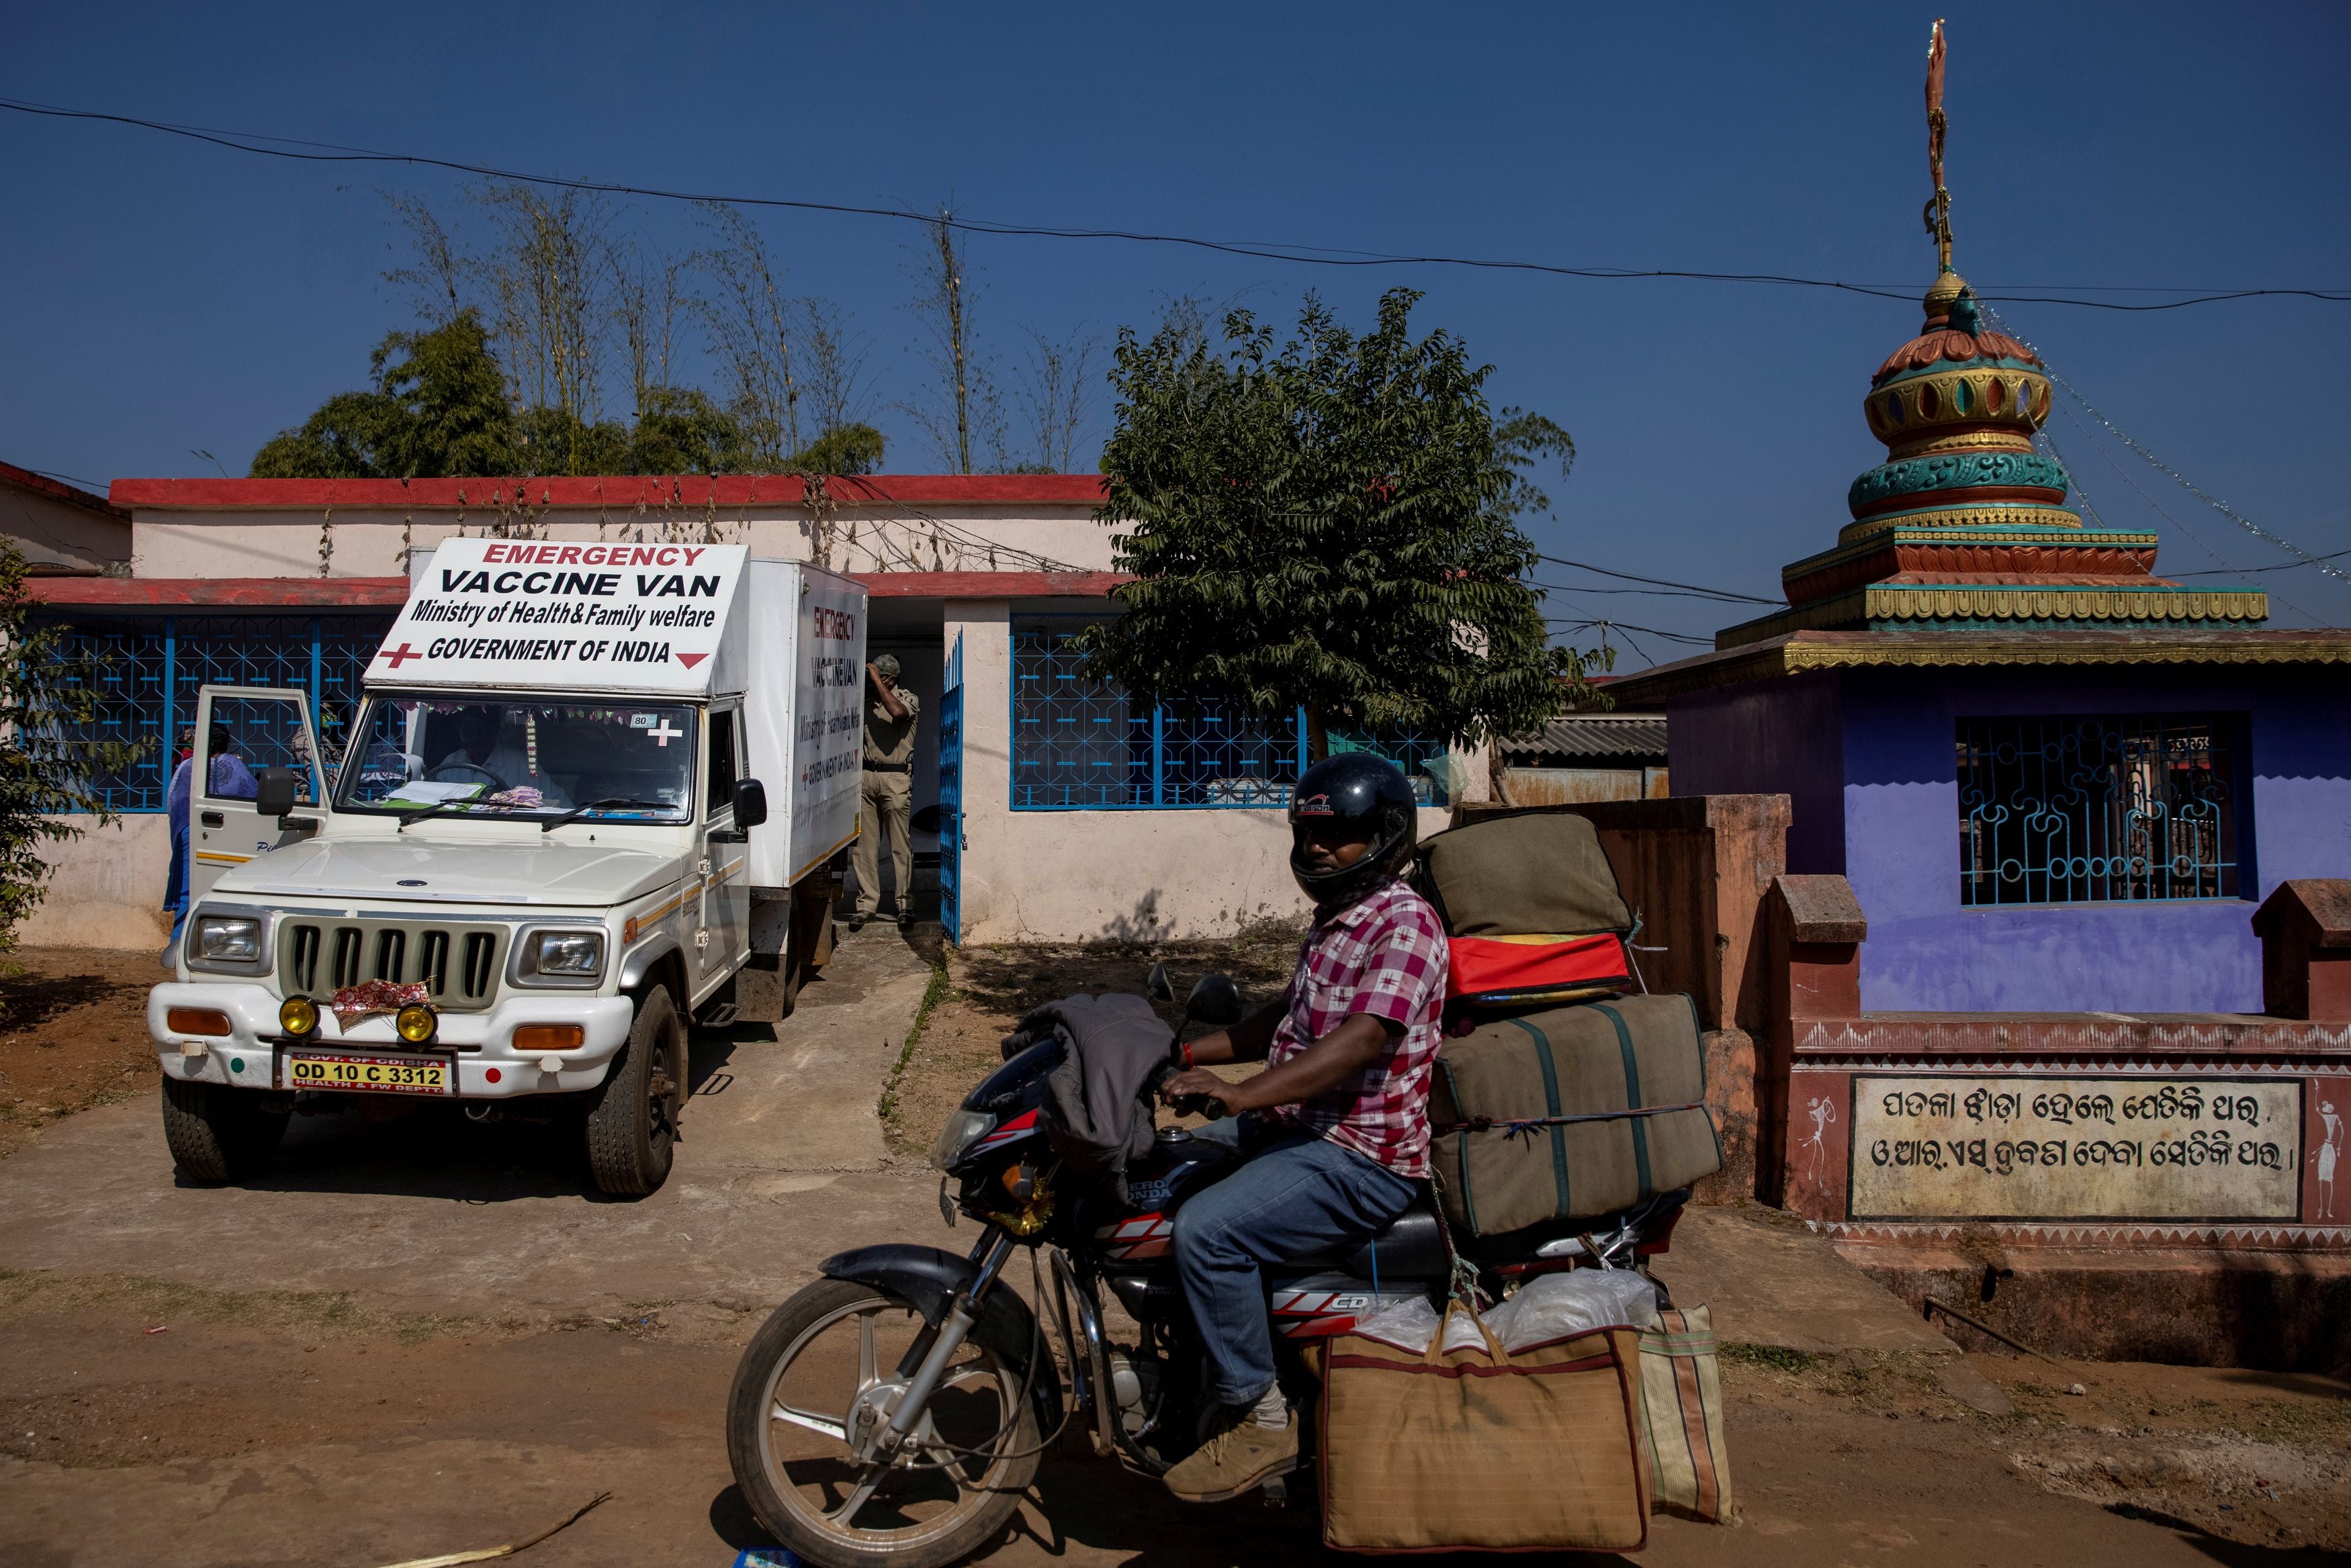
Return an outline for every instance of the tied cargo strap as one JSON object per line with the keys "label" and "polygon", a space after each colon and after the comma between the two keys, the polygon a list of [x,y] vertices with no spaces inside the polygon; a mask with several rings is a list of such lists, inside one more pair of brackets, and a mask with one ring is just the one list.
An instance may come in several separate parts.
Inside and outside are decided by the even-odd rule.
{"label": "tied cargo strap", "polygon": [[1536,1129],[1589,1122],[1636,1118],[1706,1108],[1704,1101],[1633,1108],[1623,1110],[1526,1118],[1499,1118],[1478,1116],[1432,1128],[1440,1134],[1460,1131],[1479,1132],[1501,1128],[1509,1137],[1533,1137]]}

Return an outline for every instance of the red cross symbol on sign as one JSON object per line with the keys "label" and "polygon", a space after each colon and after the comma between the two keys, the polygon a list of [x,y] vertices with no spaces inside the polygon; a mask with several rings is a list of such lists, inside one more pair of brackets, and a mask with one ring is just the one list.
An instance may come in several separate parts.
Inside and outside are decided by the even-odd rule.
{"label": "red cross symbol on sign", "polygon": [[395,670],[407,659],[424,656],[415,652],[407,643],[403,643],[398,649],[384,650],[380,656],[390,662]]}

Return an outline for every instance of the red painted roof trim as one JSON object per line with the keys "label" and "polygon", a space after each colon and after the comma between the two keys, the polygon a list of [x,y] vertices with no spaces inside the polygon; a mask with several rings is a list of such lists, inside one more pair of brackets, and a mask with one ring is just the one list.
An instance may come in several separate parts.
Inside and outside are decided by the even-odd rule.
{"label": "red painted roof trim", "polygon": [[[409,597],[407,577],[370,577],[183,579],[91,576],[30,578],[26,587],[34,598],[51,605],[123,607],[397,607]],[[855,578],[874,597],[971,598],[1103,597],[1130,578],[1126,574],[1102,572],[996,572],[930,573],[858,574]]]}
{"label": "red painted roof trim", "polygon": [[390,577],[266,578],[206,578],[203,579],[97,577],[31,578],[25,584],[31,597],[49,605],[119,607],[398,607],[408,596],[408,578]]}
{"label": "red painted roof trim", "polygon": [[111,520],[128,523],[132,519],[130,513],[111,504],[104,497],[16,465],[0,461],[0,480],[47,496],[51,499],[89,511]]}
{"label": "red painted roof trim", "polygon": [[[114,506],[171,510],[369,508],[492,511],[504,507],[684,507],[800,504],[806,483],[797,475],[688,475],[381,480],[131,478],[115,480],[110,491]],[[826,488],[836,504],[1099,505],[1105,482],[1097,474],[832,476]]]}

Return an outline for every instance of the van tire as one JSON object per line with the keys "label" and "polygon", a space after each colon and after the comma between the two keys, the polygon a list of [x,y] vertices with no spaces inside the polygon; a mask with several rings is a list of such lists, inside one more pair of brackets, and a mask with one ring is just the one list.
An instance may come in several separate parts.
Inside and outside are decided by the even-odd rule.
{"label": "van tire", "polygon": [[591,1092],[584,1129],[585,1150],[596,1188],[608,1195],[631,1198],[647,1196],[663,1186],[674,1161],[679,1116],[687,1088],[687,1032],[666,987],[655,984],[640,995],[629,1039],[599,1088]]}
{"label": "van tire", "polygon": [[290,1120],[290,1113],[265,1109],[259,1094],[209,1083],[163,1078],[161,1101],[166,1144],[179,1170],[192,1181],[216,1184],[250,1179],[266,1172]]}

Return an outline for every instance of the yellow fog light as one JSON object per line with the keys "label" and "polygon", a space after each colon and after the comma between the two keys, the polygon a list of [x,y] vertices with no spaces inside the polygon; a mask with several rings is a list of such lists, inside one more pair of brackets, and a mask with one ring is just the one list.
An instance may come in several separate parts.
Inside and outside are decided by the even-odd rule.
{"label": "yellow fog light", "polygon": [[281,1028],[290,1035],[307,1036],[318,1030],[319,1020],[319,1010],[314,1002],[307,997],[287,997],[281,1004],[278,1013]]}
{"label": "yellow fog light", "polygon": [[413,1044],[421,1044],[432,1039],[437,1029],[437,1016],[433,1008],[424,1002],[410,1002],[400,1008],[395,1018],[395,1030],[402,1040]]}

